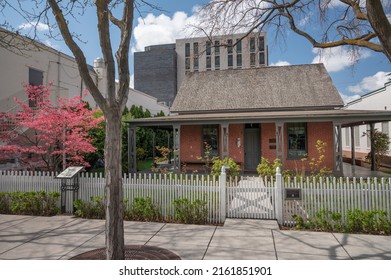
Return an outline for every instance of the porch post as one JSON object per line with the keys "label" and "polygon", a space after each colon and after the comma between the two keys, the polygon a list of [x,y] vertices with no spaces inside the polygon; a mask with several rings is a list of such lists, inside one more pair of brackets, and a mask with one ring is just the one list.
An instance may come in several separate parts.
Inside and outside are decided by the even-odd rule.
{"label": "porch post", "polygon": [[173,165],[175,174],[176,173],[180,173],[181,169],[180,150],[180,125],[174,125],[173,128],[173,144],[174,163]]}
{"label": "porch post", "polygon": [[343,176],[343,161],[342,150],[341,125],[340,123],[333,123],[334,129],[333,128],[334,140],[334,174],[337,176]]}
{"label": "porch post", "polygon": [[[169,131],[165,131],[167,132],[167,146],[170,150],[170,133]],[[168,163],[171,164],[171,151],[168,156]]]}
{"label": "porch post", "polygon": [[221,138],[222,156],[222,159],[229,157],[229,131],[228,124],[221,124],[220,126],[221,130],[221,134],[220,132]]}
{"label": "porch post", "polygon": [[349,129],[350,127],[351,141],[351,150],[352,166],[352,173],[355,174],[355,158],[356,160],[355,155],[355,139],[354,126],[350,126]]}
{"label": "porch post", "polygon": [[153,128],[152,131],[152,147],[153,159],[155,159],[156,155],[156,132]]}
{"label": "porch post", "polygon": [[370,138],[371,144],[370,142],[371,156],[371,171],[375,171],[376,169],[376,162],[375,164],[376,158],[376,149],[374,143],[374,139],[375,127],[374,123],[370,123]]}
{"label": "porch post", "polygon": [[132,126],[129,123],[128,126],[128,173],[137,172],[136,152],[137,151],[136,146],[136,127]]}
{"label": "porch post", "polygon": [[284,169],[284,123],[282,122],[277,122],[275,123],[276,127],[276,156],[279,160],[280,159],[282,165],[282,169]]}

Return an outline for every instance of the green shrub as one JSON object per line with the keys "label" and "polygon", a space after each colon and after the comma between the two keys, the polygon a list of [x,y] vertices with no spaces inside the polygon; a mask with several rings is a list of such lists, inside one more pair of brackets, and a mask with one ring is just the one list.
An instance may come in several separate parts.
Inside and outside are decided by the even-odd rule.
{"label": "green shrub", "polygon": [[378,210],[374,209],[365,211],[357,209],[355,210],[349,210],[345,218],[346,223],[343,223],[342,215],[340,213],[328,211],[323,209],[317,212],[314,218],[305,222],[303,218],[299,216],[294,216],[293,219],[294,220],[296,229],[311,229],[321,231],[343,232],[354,233],[368,233],[391,234],[391,220],[389,219],[386,211]]}
{"label": "green shrub", "polygon": [[10,214],[11,212],[10,206],[10,202],[9,195],[7,193],[1,192],[0,195],[0,213],[3,214]]}
{"label": "green shrub", "polygon": [[386,211],[379,210],[375,209],[366,211],[356,209],[356,210],[352,211],[348,211],[347,217],[347,221],[346,230],[349,232],[354,232],[371,233],[380,232],[388,234],[391,233],[391,221],[388,219]]}
{"label": "green shrub", "polygon": [[74,202],[74,206],[76,209],[74,215],[78,217],[90,219],[105,219],[105,204],[104,197],[100,196],[96,196],[98,197],[92,197],[91,196],[90,201],[86,202],[79,199]]}
{"label": "green shrub", "polygon": [[206,206],[207,204],[206,202],[198,199],[191,203],[186,197],[181,199],[177,199],[174,201],[175,215],[176,221],[187,224],[206,224],[207,220],[208,210]]}
{"label": "green shrub", "polygon": [[257,172],[260,176],[265,177],[269,177],[273,176],[273,178],[276,174],[276,168],[279,167],[281,168],[282,166],[280,159],[276,158],[272,163],[267,159],[263,157],[262,157],[260,162],[257,167]]}
{"label": "green shrub", "polygon": [[240,165],[236,163],[235,162],[232,158],[227,157],[222,160],[218,158],[213,159],[212,163],[211,174],[211,175],[218,176],[221,172],[222,165],[223,166],[229,166],[229,170],[228,168],[226,171],[228,177],[233,177],[238,176],[239,173],[241,169],[240,170]]}
{"label": "green shrub", "polygon": [[304,221],[303,217],[297,215],[293,215],[292,217],[294,222],[295,222],[295,228],[299,230],[304,229],[312,228],[310,221]]}
{"label": "green shrub", "polygon": [[[141,221],[160,221],[161,219],[161,214],[159,210],[155,204],[153,202],[151,197],[143,198],[144,197],[136,198],[138,197],[134,198],[133,203],[129,206],[131,207],[125,207],[124,213],[124,217],[126,220]],[[125,201],[125,205],[128,205],[127,201]]]}
{"label": "green shrub", "polygon": [[137,151],[136,154],[137,160],[145,160],[148,154],[148,153],[144,148],[140,147],[139,147],[135,150]]}
{"label": "green shrub", "polygon": [[341,231],[343,227],[342,226],[342,214],[333,212],[322,209],[322,210],[316,213],[316,218],[312,223],[315,228],[315,229],[325,231]]}
{"label": "green shrub", "polygon": [[59,212],[59,208],[57,206],[59,199],[60,194],[57,192],[53,192],[49,193],[42,191],[38,192],[20,192],[0,193],[0,213],[5,214],[26,215],[49,216],[57,214]]}

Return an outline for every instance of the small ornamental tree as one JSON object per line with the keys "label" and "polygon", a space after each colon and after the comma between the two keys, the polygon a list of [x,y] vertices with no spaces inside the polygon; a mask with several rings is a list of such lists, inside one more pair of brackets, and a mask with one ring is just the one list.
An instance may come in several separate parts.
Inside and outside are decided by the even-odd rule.
{"label": "small ornamental tree", "polygon": [[86,153],[95,151],[89,132],[92,128],[96,128],[103,118],[97,118],[93,116],[94,112],[88,109],[87,104],[82,101],[80,97],[67,98],[59,98],[56,103],[52,103],[50,96],[50,88],[42,85],[38,86],[25,85],[25,91],[28,96],[29,102],[27,104],[18,99],[14,100],[21,106],[21,110],[16,114],[7,114],[8,123],[13,123],[14,128],[6,134],[7,138],[4,140],[9,143],[0,147],[0,154],[17,157],[21,164],[30,169],[42,169],[52,171],[57,171],[69,165],[77,165],[90,166],[83,158]]}
{"label": "small ornamental tree", "polygon": [[[375,152],[375,169],[378,170],[381,164],[381,163],[388,154],[388,153],[390,146],[390,139],[388,135],[376,129],[374,129],[372,134],[370,130],[364,132],[362,136],[367,136],[370,142],[371,142]],[[372,156],[371,152],[364,158],[370,163],[372,162]]]}

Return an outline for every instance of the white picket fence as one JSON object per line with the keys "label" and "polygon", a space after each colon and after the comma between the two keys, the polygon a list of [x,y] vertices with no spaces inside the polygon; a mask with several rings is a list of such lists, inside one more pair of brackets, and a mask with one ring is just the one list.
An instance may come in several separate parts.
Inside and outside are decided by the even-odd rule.
{"label": "white picket fence", "polygon": [[[131,203],[135,197],[150,197],[159,208],[164,219],[169,220],[174,219],[174,200],[184,198],[192,202],[198,199],[206,202],[209,223],[218,224],[224,223],[226,217],[235,218],[275,219],[281,224],[290,225],[294,223],[292,216],[297,215],[306,218],[313,218],[319,210],[324,210],[341,213],[344,218],[348,211],[357,209],[366,210],[376,209],[386,211],[391,220],[391,178],[376,179],[336,178],[318,181],[307,178],[284,181],[280,173],[274,178],[242,177],[226,181],[226,174],[221,174],[219,178],[205,175],[172,175],[150,174],[132,174],[123,178],[124,197]],[[0,192],[35,191],[60,192],[61,180],[55,178],[55,173],[4,172],[0,173]],[[81,173],[79,181],[80,186],[78,198],[87,201],[96,196],[104,196],[105,179],[101,176],[95,174]],[[300,198],[290,199],[286,197],[287,190],[300,190]],[[72,213],[72,203],[71,192],[67,192],[67,212]]]}
{"label": "white picket fence", "polygon": [[[207,214],[207,223],[218,224],[224,223],[225,215],[221,209],[221,192],[218,178],[212,176],[198,175],[191,175],[187,176],[179,175],[146,174],[130,174],[132,175],[123,177],[123,184],[124,198],[128,200],[128,203],[132,203],[135,198],[145,198],[150,197],[161,213],[163,218],[168,221],[175,219],[174,200],[186,198],[191,204],[197,200],[206,202]],[[38,173],[20,172],[0,172],[0,192],[31,191],[61,192],[61,180],[55,178],[55,173],[36,172]],[[85,201],[90,201],[92,197],[105,196],[105,178],[100,175],[88,173],[81,173],[79,179],[79,185],[78,198]],[[66,212],[72,213],[73,207],[71,191],[67,191],[66,204]]]}
{"label": "white picket fence", "polygon": [[323,210],[341,214],[344,223],[349,211],[360,210],[364,211],[369,210],[379,210],[386,211],[388,215],[388,219],[391,219],[391,178],[337,178],[329,178],[317,180],[308,178],[295,178],[284,182],[284,189],[295,189],[301,191],[301,199],[286,199],[283,206],[284,211],[283,223],[288,225],[293,224],[292,215],[302,216],[305,219],[314,218],[317,212]]}

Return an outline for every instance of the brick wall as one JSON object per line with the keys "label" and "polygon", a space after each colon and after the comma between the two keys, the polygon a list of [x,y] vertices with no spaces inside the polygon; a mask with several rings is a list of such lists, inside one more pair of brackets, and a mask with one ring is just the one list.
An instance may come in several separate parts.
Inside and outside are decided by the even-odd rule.
{"label": "brick wall", "polygon": [[270,161],[272,162],[276,157],[276,141],[276,131],[275,124],[273,123],[264,123],[266,124],[261,124],[261,145],[262,143],[261,150],[261,156],[266,158]]}
{"label": "brick wall", "polygon": [[181,155],[181,162],[193,162],[198,161],[197,157],[202,157],[202,126],[194,125],[190,125],[188,126],[181,126],[181,131],[180,138],[181,147],[180,151]]}
{"label": "brick wall", "polygon": [[[243,147],[244,141],[244,125],[242,124],[232,124],[230,125],[229,126],[229,133],[230,137],[229,142],[229,156],[237,163],[241,164],[242,168],[244,164],[244,145]],[[240,147],[238,147],[237,143],[238,137],[240,140]]]}
{"label": "brick wall", "polygon": [[[309,158],[318,158],[318,154],[315,146],[317,140],[321,140],[327,143],[325,155],[326,155],[325,162],[326,167],[332,170],[334,165],[333,146],[333,126],[331,122],[323,122],[319,123],[307,123],[307,140],[308,154]],[[197,125],[181,126],[181,162],[194,162],[198,161],[197,157],[201,157],[203,148],[202,137],[202,126]],[[229,156],[242,165],[244,165],[244,124],[231,124],[229,127]],[[273,161],[276,157],[275,138],[275,123],[265,123],[260,125],[261,141],[261,156]],[[290,160],[285,158],[285,168],[291,170],[301,169],[303,164],[302,160]],[[284,137],[285,139],[284,152],[287,156],[287,125],[285,125]],[[240,147],[237,146],[237,139],[240,138]],[[304,167],[309,170],[307,163]],[[221,155],[221,145],[219,141],[220,151]],[[201,165],[196,167],[202,167]]]}
{"label": "brick wall", "polygon": [[[320,154],[317,153],[315,145],[317,140],[321,140],[327,144],[326,148],[324,165],[329,169],[333,170],[334,164],[334,157],[333,128],[333,124],[330,122],[313,123],[309,122],[307,125],[307,139],[308,159],[314,158],[318,158]],[[292,170],[301,169],[303,164],[302,160],[286,160],[285,168]],[[285,155],[287,155],[287,135],[286,131],[287,125],[285,125]],[[304,166],[306,170],[309,170],[308,161]]]}

